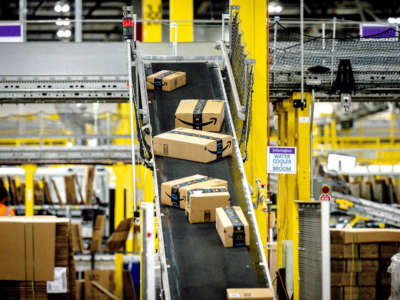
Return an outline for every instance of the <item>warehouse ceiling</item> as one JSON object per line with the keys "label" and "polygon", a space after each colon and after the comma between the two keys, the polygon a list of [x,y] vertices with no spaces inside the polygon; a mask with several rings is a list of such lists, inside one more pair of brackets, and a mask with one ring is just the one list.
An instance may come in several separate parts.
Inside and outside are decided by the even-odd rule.
{"label": "warehouse ceiling", "polygon": [[[390,0],[369,1],[353,0],[342,1],[334,0],[329,1],[305,0],[305,17],[316,19],[337,17],[341,19],[361,21],[386,21],[390,17],[400,16],[400,7],[396,1]],[[120,20],[122,8],[127,5],[141,6],[140,0],[83,0],[83,13],[84,19],[93,21],[102,20],[96,23],[84,24],[83,29],[83,39],[87,41],[113,41],[121,39],[121,26],[119,22],[111,22],[111,20]],[[74,18],[74,0],[64,1],[70,5],[70,11],[66,13],[58,13],[54,10],[57,0],[27,0],[27,14],[28,20],[54,20],[60,18]],[[225,0],[212,1],[208,0],[194,0],[194,19],[220,19],[223,12],[227,12],[229,1]],[[54,24],[30,24],[28,26],[28,41],[47,41],[60,39],[57,36],[58,25]],[[279,0],[270,2],[283,8],[279,15],[282,19],[299,19],[299,0]],[[0,20],[18,20],[18,14],[19,0],[0,1]],[[163,0],[162,13],[164,19],[168,19],[169,1]],[[73,29],[72,35],[69,39],[73,39]],[[72,30],[73,25],[69,25]]]}

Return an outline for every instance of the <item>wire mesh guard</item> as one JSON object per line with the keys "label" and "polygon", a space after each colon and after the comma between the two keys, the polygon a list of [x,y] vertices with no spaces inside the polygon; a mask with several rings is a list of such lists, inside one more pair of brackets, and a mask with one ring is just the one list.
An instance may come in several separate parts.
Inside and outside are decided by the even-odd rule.
{"label": "wire mesh guard", "polygon": [[320,204],[316,202],[312,203],[299,203],[299,253],[300,291],[300,300],[318,300],[322,299],[322,291],[321,280],[322,272],[321,265],[322,267],[321,254],[321,229],[320,208]]}
{"label": "wire mesh guard", "polygon": [[230,59],[239,97],[242,105],[244,105],[245,115],[245,119],[243,123],[239,144],[243,151],[243,160],[247,161],[247,144],[250,132],[251,116],[251,108],[254,77],[254,68],[255,60],[251,59],[242,38],[243,35],[239,27],[240,22],[239,13],[239,7],[232,6],[231,9],[230,44]]}
{"label": "wire mesh guard", "polygon": [[[350,60],[355,81],[357,92],[367,90],[395,90],[400,91],[399,81],[400,77],[400,44],[397,37],[398,33],[396,27],[383,27],[380,32],[368,35],[360,36],[360,28],[362,24],[355,22],[330,22],[325,23],[305,25],[304,44],[304,70],[306,87],[312,87],[317,90],[322,90],[326,92],[330,92],[335,81],[338,67],[340,61],[346,59]],[[284,25],[276,19],[270,26],[270,89],[299,89],[301,80],[301,66],[300,61],[301,49],[299,24]],[[395,38],[387,38],[389,33]]]}

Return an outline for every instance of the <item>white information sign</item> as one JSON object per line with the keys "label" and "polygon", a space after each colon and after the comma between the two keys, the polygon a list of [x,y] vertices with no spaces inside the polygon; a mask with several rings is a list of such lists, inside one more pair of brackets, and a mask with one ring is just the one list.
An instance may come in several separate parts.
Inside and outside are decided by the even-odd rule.
{"label": "white information sign", "polygon": [[297,170],[296,161],[296,147],[271,147],[273,146],[267,148],[267,173],[278,174],[296,174],[296,168]]}

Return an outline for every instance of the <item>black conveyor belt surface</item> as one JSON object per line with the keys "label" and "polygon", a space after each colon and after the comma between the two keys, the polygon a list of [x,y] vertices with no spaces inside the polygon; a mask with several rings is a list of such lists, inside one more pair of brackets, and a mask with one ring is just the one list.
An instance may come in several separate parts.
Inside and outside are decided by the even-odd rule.
{"label": "black conveyor belt surface", "polygon": [[[257,287],[256,268],[250,257],[250,252],[246,247],[236,248],[224,248],[215,229],[215,223],[197,224],[189,224],[183,210],[162,206],[164,239],[167,262],[170,267],[168,271],[171,294],[171,299],[209,300],[226,299],[226,288]],[[175,70],[187,72],[188,85],[171,92],[155,91],[150,106],[151,121],[154,135],[170,130],[174,128],[174,114],[180,99],[222,99],[213,76],[212,68],[205,63],[152,63],[152,73],[162,70]],[[159,190],[162,182],[196,174],[200,174],[223,179],[228,181],[232,205],[237,205],[244,199],[239,177],[232,157],[226,158],[217,162],[206,164],[170,158],[157,157],[156,162]]]}

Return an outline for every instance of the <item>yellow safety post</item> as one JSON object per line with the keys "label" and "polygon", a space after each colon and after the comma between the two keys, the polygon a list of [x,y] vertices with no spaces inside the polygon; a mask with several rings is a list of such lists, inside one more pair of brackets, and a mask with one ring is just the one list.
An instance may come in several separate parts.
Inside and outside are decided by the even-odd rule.
{"label": "yellow safety post", "polygon": [[[124,190],[126,173],[126,166],[122,163],[116,163],[113,167],[116,178],[115,196],[114,213],[114,230],[118,225],[124,218]],[[123,254],[119,253],[115,255],[115,286],[116,284],[115,295],[120,299],[122,299],[123,293],[123,279],[122,275],[123,269]]]}
{"label": "yellow safety post", "polygon": [[23,168],[25,171],[25,215],[28,216],[33,216],[34,214],[34,174],[37,168],[37,166],[33,164],[25,164],[24,163]]}
{"label": "yellow safety post", "polygon": [[[267,67],[267,13],[268,1],[248,0],[232,0],[230,4],[240,6],[240,12],[241,28],[243,35],[250,57],[256,60],[254,72],[254,82],[252,100],[252,106],[251,127],[248,145],[248,160],[245,164],[246,173],[248,181],[253,187],[253,191],[257,191],[256,179],[260,179],[264,184],[267,179],[267,164],[266,160],[267,146],[267,90],[268,86]],[[260,206],[256,211],[256,216],[263,245],[267,244],[267,215]],[[257,193],[253,193],[253,200],[254,202]],[[266,255],[268,255],[266,246],[264,247]]]}
{"label": "yellow safety post", "polygon": [[[193,14],[194,16],[193,0],[169,0],[170,10],[170,22],[177,23],[178,29],[178,39],[179,40],[175,41],[175,33],[173,28],[170,29],[170,42],[193,42]],[[176,21],[184,21],[182,22],[174,22]]]}
{"label": "yellow safety post", "polygon": [[158,22],[147,22],[153,20],[162,20],[162,0],[142,0],[142,14],[144,21],[142,27],[143,38],[143,42],[162,42],[162,24]]}
{"label": "yellow safety post", "polygon": [[278,242],[277,252],[278,258],[278,268],[283,267],[283,241],[288,240],[293,242],[293,294],[295,300],[299,300],[299,265],[298,256],[299,238],[298,209],[296,203],[297,200],[304,201],[311,201],[310,166],[310,124],[309,107],[311,103],[311,93],[305,93],[305,98],[307,105],[303,109],[294,107],[294,101],[301,99],[301,93],[294,93],[290,99],[286,99],[276,105],[275,109],[278,115],[278,146],[296,147],[297,157],[297,169],[296,174],[278,174],[278,181],[277,208],[277,220]]}

